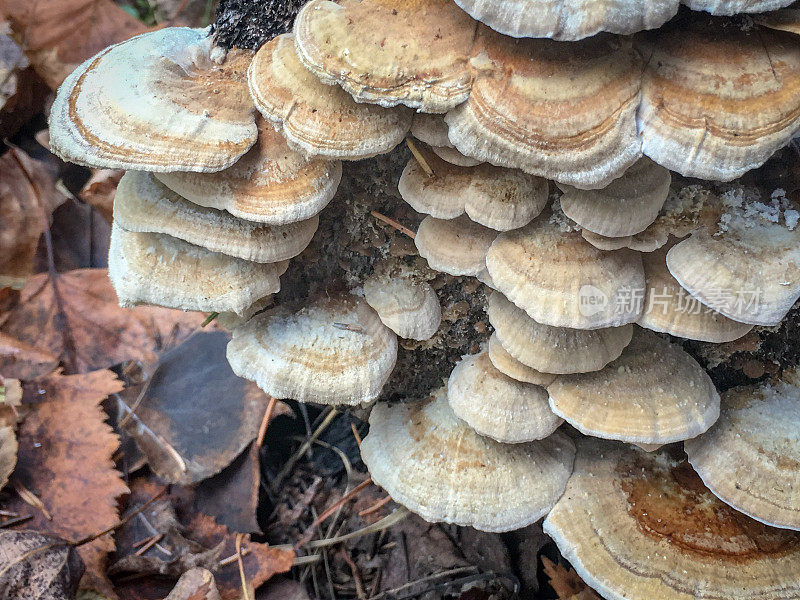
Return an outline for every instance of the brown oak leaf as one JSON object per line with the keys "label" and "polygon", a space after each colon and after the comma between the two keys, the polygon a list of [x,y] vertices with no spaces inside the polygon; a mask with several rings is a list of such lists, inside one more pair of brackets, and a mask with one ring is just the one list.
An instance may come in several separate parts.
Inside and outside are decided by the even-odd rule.
{"label": "brown oak leaf", "polygon": [[27,57],[38,73],[52,89],[56,89],[70,72],[83,61],[110,45],[127,39],[146,30],[144,25],[110,0],[0,0],[0,12],[10,23],[13,37],[25,51]]}
{"label": "brown oak leaf", "polygon": [[[41,501],[52,520],[41,511],[29,506],[17,494],[4,504],[4,508],[22,515],[31,515],[32,519],[24,523],[25,528],[53,534],[74,541],[99,532],[115,524],[118,519],[116,499],[128,490],[110,458],[118,445],[118,439],[107,424],[100,404],[105,397],[122,389],[121,383],[110,370],[103,370],[85,374],[64,376],[58,372],[38,381],[40,403],[34,405],[20,427],[18,433],[19,451],[14,480],[35,494]],[[87,568],[81,585],[113,597],[113,592],[104,572],[106,557],[115,547],[112,536],[106,535],[80,547],[79,552]]]}
{"label": "brown oak leaf", "polygon": [[27,380],[38,378],[50,373],[57,367],[58,359],[46,350],[42,350],[0,332],[0,375],[13,378]]}
{"label": "brown oak leaf", "polygon": [[66,365],[68,373],[86,372],[111,366],[129,360],[155,361],[155,352],[167,342],[184,339],[204,321],[203,314],[155,307],[120,308],[105,269],[81,269],[61,274],[38,274],[30,278],[21,292],[20,303],[8,313],[8,317],[0,327],[0,331],[40,350],[51,353]]}
{"label": "brown oak leaf", "polygon": [[45,535],[32,531],[0,531],[0,597],[7,599],[24,598],[34,598],[42,600],[73,600],[84,569],[81,559],[75,549],[66,541],[55,536]]}

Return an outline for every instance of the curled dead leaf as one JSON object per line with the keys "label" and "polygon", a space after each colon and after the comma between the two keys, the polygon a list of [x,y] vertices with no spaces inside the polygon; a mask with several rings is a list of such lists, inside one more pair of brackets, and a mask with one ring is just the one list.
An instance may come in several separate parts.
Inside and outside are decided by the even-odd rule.
{"label": "curled dead leaf", "polygon": [[220,596],[215,584],[212,573],[206,569],[198,568],[193,568],[183,574],[172,591],[165,600],[220,600]]}
{"label": "curled dead leaf", "polygon": [[113,202],[117,187],[124,171],[111,169],[94,169],[89,179],[79,193],[81,199],[95,208],[106,220],[110,224],[113,219]]}

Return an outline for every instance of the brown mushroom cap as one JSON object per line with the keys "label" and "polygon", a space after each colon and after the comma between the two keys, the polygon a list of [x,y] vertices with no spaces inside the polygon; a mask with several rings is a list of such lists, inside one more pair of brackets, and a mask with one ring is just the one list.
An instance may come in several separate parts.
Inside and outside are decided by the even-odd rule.
{"label": "brown mushroom cap", "polygon": [[402,104],[424,112],[443,113],[464,101],[469,93],[470,83],[467,62],[474,38],[476,23],[450,0],[342,0],[339,4],[325,0],[312,0],[300,11],[295,22],[295,39],[298,55],[305,66],[324,83],[340,85],[357,100],[390,107]]}
{"label": "brown mushroom cap", "polygon": [[241,219],[277,225],[309,219],[322,210],[334,196],[341,179],[342,170],[340,162],[317,158],[309,160],[289,147],[283,137],[264,121],[259,119],[259,137],[255,146],[230,168],[214,173],[197,173],[185,172],[157,173],[155,177],[178,194],[198,205],[226,211]]}
{"label": "brown mushroom cap", "polygon": [[170,27],[140,35],[110,47],[84,62],[63,83],[53,105],[50,118],[50,140],[52,151],[67,161],[90,166],[155,171],[216,171],[229,167],[253,145],[257,136],[253,105],[247,90],[245,74],[252,52],[233,50],[219,65],[210,57],[211,43],[206,30]]}
{"label": "brown mushroom cap", "polygon": [[392,498],[427,520],[471,526],[480,530],[497,532],[513,530],[535,522],[549,510],[561,494],[571,471],[575,445],[559,431],[543,440],[519,444],[502,444],[478,434],[451,412],[443,387],[426,401],[391,405],[379,403],[374,406],[370,418],[370,431],[361,444],[362,458],[375,482],[386,490]]}
{"label": "brown mushroom cap", "polygon": [[311,156],[320,155],[332,158],[352,160],[366,158],[391,151],[405,136],[411,126],[412,112],[405,108],[383,109],[374,105],[356,103],[351,96],[337,86],[323,84],[302,65],[295,51],[294,36],[289,33],[274,38],[259,49],[248,70],[248,79],[253,100],[263,116],[278,127],[291,146]]}
{"label": "brown mushroom cap", "polygon": [[792,35],[763,29],[746,32],[739,26],[697,17],[641,37],[641,49],[647,60],[642,86],[642,98],[637,117],[642,138],[642,151],[658,163],[685,176],[726,181],[736,178],[765,162],[774,152],[788,143],[800,126],[800,96],[796,92],[800,82],[800,47]]}
{"label": "brown mushroom cap", "polygon": [[457,276],[462,275],[474,276],[485,269],[486,253],[498,233],[472,221],[465,216],[450,220],[442,220],[427,216],[420,225],[414,241],[420,255],[427,260],[430,267],[435,270]]}
{"label": "brown mushroom cap", "polygon": [[442,313],[438,298],[434,290],[427,282],[414,280],[402,273],[384,273],[372,275],[364,281],[363,288],[365,300],[377,313],[382,322],[399,336],[406,339],[423,340],[430,339],[437,331],[441,323]]}
{"label": "brown mushroom cap", "polygon": [[702,435],[684,444],[690,461],[704,482],[718,497],[738,510],[766,524],[800,531],[800,410],[800,390],[797,371],[785,373],[783,380],[772,384],[767,382],[733,389],[723,394],[720,418],[714,426]]}
{"label": "brown mushroom cap", "polygon": [[338,296],[322,298],[294,312],[283,306],[258,315],[235,329],[227,350],[227,357],[235,374],[253,381],[268,394],[276,398],[332,405],[355,405],[372,401],[378,397],[396,362],[397,338],[380,320],[363,299],[346,294]]}
{"label": "brown mushroom cap", "polygon": [[528,366],[514,358],[502,345],[495,331],[490,337],[487,344],[487,350],[489,358],[497,370],[518,381],[545,387],[555,380],[556,375],[538,371]]}
{"label": "brown mushroom cap", "polygon": [[682,0],[682,3],[694,10],[708,12],[714,15],[733,15],[741,13],[759,13],[779,9],[791,4],[795,0]]}
{"label": "brown mushroom cap", "polygon": [[431,178],[413,156],[403,170],[398,186],[401,195],[416,211],[428,214],[439,219],[452,219],[466,213],[472,221],[498,231],[506,231],[524,226],[541,213],[546,205],[548,197],[548,184],[545,180],[518,170],[500,168],[485,164],[470,168],[454,166],[429,153],[424,158],[435,174]]}
{"label": "brown mushroom cap", "polygon": [[598,190],[581,190],[571,186],[559,185],[563,192],[560,200],[562,209],[567,216],[583,228],[604,236],[613,237],[631,236],[643,231],[655,221],[668,196],[671,179],[669,171],[646,158],[642,158],[606,187]]}
{"label": "brown mushroom cap", "polygon": [[692,600],[696,599],[755,600],[783,600],[800,596],[800,537],[797,533],[771,528],[738,513],[714,497],[684,460],[673,458],[666,449],[650,455],[635,448],[594,439],[580,439],[574,471],[564,494],[544,521],[544,529],[556,542],[561,552],[585,582],[606,598],[618,600]]}
{"label": "brown mushroom cap", "polygon": [[539,324],[580,329],[592,329],[617,326],[636,321],[641,311],[641,299],[645,288],[644,275],[640,254],[627,250],[602,252],[584,240],[578,231],[564,231],[557,221],[541,217],[524,228],[500,234],[490,247],[486,259],[486,264],[495,287]]}
{"label": "brown mushroom cap", "polygon": [[647,283],[642,314],[637,322],[641,326],[650,330],[690,339],[718,343],[728,342],[739,338],[748,333],[754,326],[734,321],[703,305],[686,291],[669,272],[666,263],[666,248],[644,256],[643,261]]}
{"label": "brown mushroom cap", "polygon": [[641,156],[635,120],[642,60],[628,43],[605,35],[570,44],[544,40],[511,40],[482,27],[470,63],[474,81],[468,101],[447,114],[445,120],[449,127],[449,139],[463,154],[500,166],[515,168],[581,188],[602,188],[619,176]]}
{"label": "brown mushroom cap", "polygon": [[563,419],[555,415],[549,407],[547,391],[542,387],[517,381],[497,370],[490,360],[487,351],[483,350],[480,354],[463,357],[451,373],[447,387],[447,399],[455,415],[464,421],[478,433],[505,443],[517,443],[543,439],[551,434],[563,423]]}
{"label": "brown mushroom cap", "polygon": [[599,2],[591,0],[454,0],[471,16],[499,32],[514,37],[548,38],[567,41],[573,41],[594,35],[602,31],[623,34],[628,34],[660,26],[676,14],[679,4],[678,0],[624,0],[612,2]]}
{"label": "brown mushroom cap", "polygon": [[585,330],[548,326],[536,322],[499,292],[495,291],[488,296],[488,315],[499,341],[512,357],[526,365],[543,373],[560,374],[580,373],[599,370],[618,357],[631,340],[633,329],[631,325],[591,330]]}
{"label": "brown mushroom cap", "polygon": [[109,256],[109,277],[117,294],[120,305],[126,307],[142,304],[151,304],[173,308],[211,312],[231,312],[242,315],[256,302],[281,289],[276,265],[255,263],[212,251],[163,234],[127,232],[115,223],[112,228]]}
{"label": "brown mushroom cap", "polygon": [[710,378],[695,360],[679,347],[646,330],[638,329],[621,356],[601,370],[589,373],[559,376],[548,388],[553,411],[585,434],[604,438],[644,444],[662,444],[689,439],[706,431],[719,416],[720,398]]}
{"label": "brown mushroom cap", "polygon": [[751,207],[746,204],[742,207],[729,206],[716,231],[710,231],[706,228],[696,230],[690,237],[674,246],[667,254],[667,265],[671,274],[689,293],[707,306],[738,322],[769,326],[777,325],[800,296],[800,228],[790,228],[787,222],[772,222],[773,218],[782,220],[780,215],[751,213]]}
{"label": "brown mushroom cap", "polygon": [[274,263],[296,256],[309,244],[318,226],[318,217],[286,225],[272,227],[239,219],[227,213],[196,205],[184,199],[156,180],[151,173],[130,171],[121,178],[114,200],[114,220],[124,229],[131,232],[147,232],[167,234],[213,251],[260,263]]}

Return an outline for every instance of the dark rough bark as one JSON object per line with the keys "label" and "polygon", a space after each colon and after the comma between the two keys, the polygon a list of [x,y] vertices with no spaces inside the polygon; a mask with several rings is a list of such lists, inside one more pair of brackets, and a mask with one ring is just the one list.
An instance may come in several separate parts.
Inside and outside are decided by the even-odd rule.
{"label": "dark rough bark", "polygon": [[225,48],[235,47],[249,49],[256,49],[275,36],[290,30],[297,12],[307,0],[221,0],[217,9],[213,30],[219,45]]}

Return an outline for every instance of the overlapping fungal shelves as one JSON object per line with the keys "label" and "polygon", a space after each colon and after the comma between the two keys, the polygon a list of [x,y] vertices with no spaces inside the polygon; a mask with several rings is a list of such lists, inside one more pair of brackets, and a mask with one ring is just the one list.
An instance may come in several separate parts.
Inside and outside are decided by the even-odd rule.
{"label": "overlapping fungal shelves", "polygon": [[[127,169],[116,196],[109,273],[122,305],[147,303],[223,314],[233,332],[227,355],[234,370],[275,397],[332,405],[373,405],[362,455],[373,477],[396,500],[427,519],[504,532],[546,517],[545,528],[584,579],[606,598],[685,600],[690,598],[781,599],[800,597],[800,384],[794,370],[722,394],[680,342],[731,343],[758,327],[776,327],[800,297],[800,212],[786,193],[738,181],[798,135],[800,120],[800,18],[784,1],[676,0],[602,2],[551,0],[310,0],[299,13],[293,31],[267,41],[257,52],[223,49],[204,31],[169,27],[116,45],[82,64],[60,89],[50,117],[53,152],[79,164]],[[379,397],[396,363],[399,337],[413,349],[445,335],[438,293],[410,263],[385,260],[357,285],[317,297],[298,297],[271,307],[282,274],[310,242],[349,162],[391,152],[406,139],[412,154],[396,185],[404,201],[422,216],[413,244],[430,269],[484,285],[490,330],[429,397],[390,403]]]}

